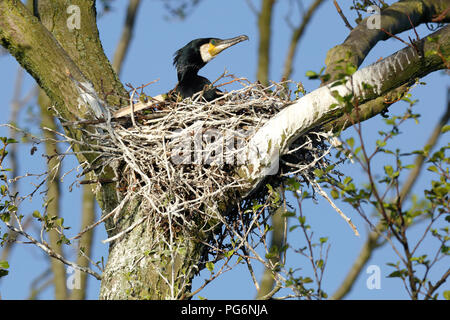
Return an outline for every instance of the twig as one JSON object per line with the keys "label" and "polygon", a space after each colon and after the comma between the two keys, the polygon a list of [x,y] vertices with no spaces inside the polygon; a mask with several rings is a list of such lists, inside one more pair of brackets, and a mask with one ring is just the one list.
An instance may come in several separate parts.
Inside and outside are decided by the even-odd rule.
{"label": "twig", "polygon": [[11,225],[7,221],[5,223],[9,229],[25,237],[32,243],[43,250],[49,256],[59,260],[65,264],[70,266],[76,269],[94,276],[97,280],[101,280],[103,278],[99,274],[89,268],[83,267],[73,262],[67,260],[63,257],[52,250],[47,244],[39,242],[27,233]]}
{"label": "twig", "polygon": [[341,217],[347,222],[354,232],[355,236],[359,236],[359,231],[358,233],[356,226],[352,223],[351,219],[346,216],[333,202],[326,193],[315,180],[309,179],[310,182],[314,187],[330,204]]}
{"label": "twig", "polygon": [[124,230],[118,233],[112,237],[110,237],[104,240],[102,240],[102,243],[107,243],[116,240],[132,230],[146,220],[149,217],[143,217],[137,221],[130,226]]}
{"label": "twig", "polygon": [[343,12],[336,0],[333,0],[333,2],[336,8],[338,13],[344,22],[344,23],[349,30],[352,31],[353,29],[353,28],[343,13]]}

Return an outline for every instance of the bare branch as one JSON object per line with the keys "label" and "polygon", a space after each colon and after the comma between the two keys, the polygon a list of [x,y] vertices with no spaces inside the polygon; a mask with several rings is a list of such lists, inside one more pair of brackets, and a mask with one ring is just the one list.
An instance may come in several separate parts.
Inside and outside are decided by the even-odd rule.
{"label": "bare branch", "polygon": [[139,6],[141,1],[139,0],[129,0],[129,3],[126,15],[125,23],[122,31],[122,35],[115,52],[113,60],[113,67],[116,72],[119,76],[122,68],[123,62],[128,51],[129,45],[133,36],[134,27]]}
{"label": "bare branch", "polygon": [[333,0],[333,2],[335,6],[338,13],[344,22],[344,23],[349,30],[352,31],[353,29],[353,27],[352,27],[343,13],[343,12],[336,0]]}

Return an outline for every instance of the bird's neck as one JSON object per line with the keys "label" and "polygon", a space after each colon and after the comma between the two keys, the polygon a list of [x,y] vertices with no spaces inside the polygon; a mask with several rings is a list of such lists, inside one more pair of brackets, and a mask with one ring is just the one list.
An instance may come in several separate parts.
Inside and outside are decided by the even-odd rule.
{"label": "bird's neck", "polygon": [[179,82],[190,80],[194,78],[198,77],[198,71],[204,66],[200,66],[195,64],[190,64],[186,65],[180,66],[177,69],[178,78]]}

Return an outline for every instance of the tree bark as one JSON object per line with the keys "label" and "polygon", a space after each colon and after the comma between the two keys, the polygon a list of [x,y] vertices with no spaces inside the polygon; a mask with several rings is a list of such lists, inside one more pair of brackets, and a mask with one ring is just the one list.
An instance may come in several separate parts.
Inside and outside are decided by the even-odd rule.
{"label": "tree bark", "polygon": [[263,0],[262,5],[261,11],[258,18],[259,38],[258,59],[257,80],[261,82],[264,86],[269,84],[269,74],[270,52],[271,30],[272,17],[275,0]]}
{"label": "tree bark", "polygon": [[[348,63],[352,63],[357,67],[359,67],[373,47],[380,41],[389,39],[391,37],[385,31],[395,35],[426,22],[431,22],[434,16],[441,14],[448,8],[448,0],[403,0],[393,4],[381,12],[381,29],[369,29],[367,24],[369,17],[366,18],[353,29],[343,43],[329,50],[325,61],[327,68],[325,73],[331,75],[330,81],[334,81],[342,69],[337,69],[338,66],[342,66]],[[448,12],[442,22],[450,22],[450,12]]]}
{"label": "tree bark", "polygon": [[[339,102],[338,98],[352,95],[352,100],[359,105],[370,101],[384,95],[389,92],[437,70],[446,68],[450,47],[450,26],[447,26],[416,43],[416,48],[407,47],[388,57],[376,63],[357,71],[342,82],[332,83],[315,90],[284,109],[257,131],[248,144],[249,163],[239,169],[239,175],[251,181],[252,186],[243,193],[248,195],[264,180],[266,175],[271,171],[275,161],[287,151],[291,143],[308,131],[340,117],[344,114],[347,107]],[[430,38],[439,39],[431,42]]]}

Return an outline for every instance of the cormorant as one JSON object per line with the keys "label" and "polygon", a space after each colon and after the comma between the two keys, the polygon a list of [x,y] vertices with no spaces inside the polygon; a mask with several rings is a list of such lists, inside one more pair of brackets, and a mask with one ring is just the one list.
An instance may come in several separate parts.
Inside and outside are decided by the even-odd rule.
{"label": "cormorant", "polygon": [[[221,52],[226,49],[236,44],[249,39],[245,34],[234,38],[224,40],[216,38],[202,38],[193,40],[175,53],[173,63],[177,70],[178,82],[177,86],[167,94],[152,97],[151,102],[162,102],[166,101],[168,95],[170,100],[174,93],[184,98],[193,96],[196,93],[205,89],[206,85],[212,84],[207,78],[197,75],[198,71]],[[136,103],[136,105],[124,107],[113,114],[114,119],[130,115],[133,111],[136,112],[152,106],[152,103]],[[219,97],[220,90],[213,88],[208,88],[202,95],[207,101],[211,101]]]}
{"label": "cormorant", "polygon": [[[202,38],[193,40],[175,53],[173,63],[177,70],[178,80],[178,84],[174,90],[183,98],[190,97],[196,93],[203,90],[206,85],[210,85],[211,83],[207,78],[197,75],[198,71],[221,52],[226,49],[236,44],[249,39],[245,34],[234,38],[224,40],[216,38]],[[213,88],[205,90],[203,97],[208,101],[216,99],[219,95],[220,90]]]}

